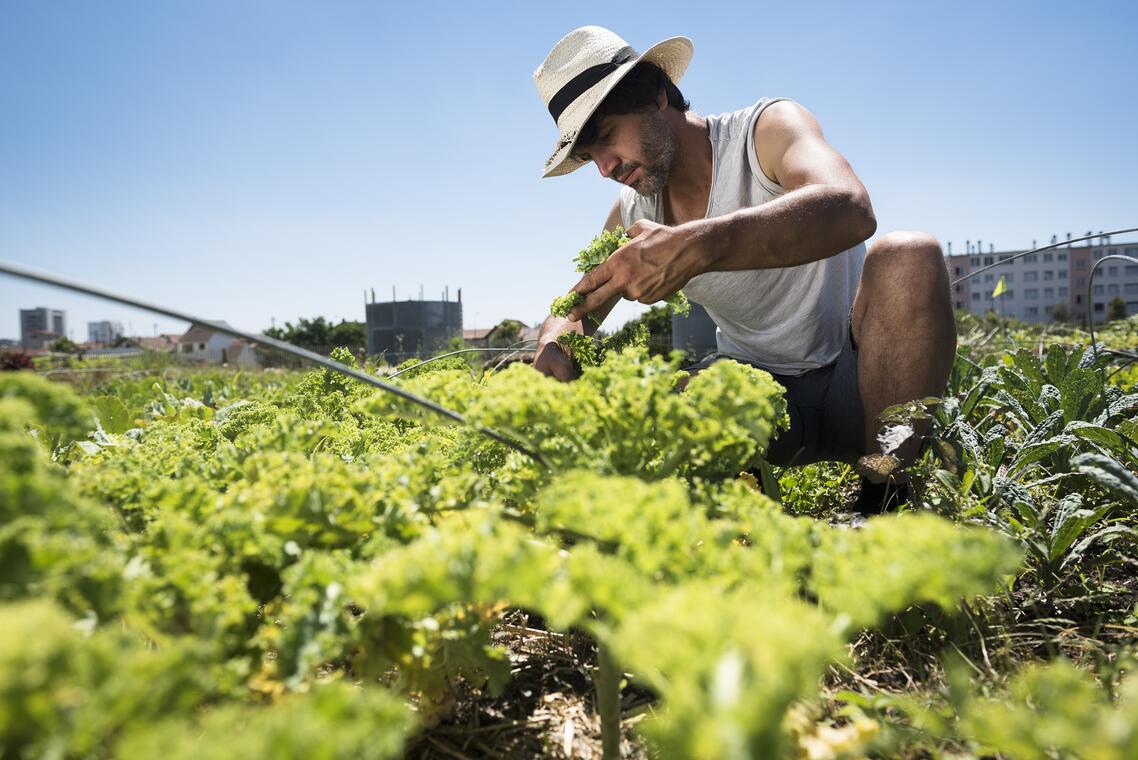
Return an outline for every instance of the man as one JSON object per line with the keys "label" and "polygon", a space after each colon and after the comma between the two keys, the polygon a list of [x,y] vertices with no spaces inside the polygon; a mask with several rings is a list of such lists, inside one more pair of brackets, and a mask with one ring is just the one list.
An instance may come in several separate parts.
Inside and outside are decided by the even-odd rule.
{"label": "man", "polygon": [[[586,298],[566,319],[550,317],[543,326],[535,359],[536,369],[565,381],[572,378],[571,362],[555,339],[570,329],[590,335],[597,327],[585,314],[601,320],[621,297],[653,304],[681,288],[716,321],[719,353],[689,369],[695,372],[727,356],[768,370],[786,387],[791,427],[772,444],[767,459],[781,466],[827,460],[854,461],[864,453],[878,453],[878,416],[888,406],[943,393],[955,353],[955,331],[945,264],[937,240],[922,232],[891,232],[866,249],[864,243],[877,229],[869,194],[844,158],[826,141],[815,118],[792,100],[766,98],[736,113],[705,117],[694,114],[676,86],[691,59],[692,43],[684,37],[670,38],[639,55],[611,30],[584,26],[560,40],[533,77],[561,135],[554,153],[546,162],[544,176],[562,175],[591,162],[603,176],[624,184],[604,227],[624,226],[632,240],[573,287]],[[864,484],[858,510],[875,511],[899,499],[896,489]],[[897,452],[904,465],[915,457],[918,442],[914,437]]]}

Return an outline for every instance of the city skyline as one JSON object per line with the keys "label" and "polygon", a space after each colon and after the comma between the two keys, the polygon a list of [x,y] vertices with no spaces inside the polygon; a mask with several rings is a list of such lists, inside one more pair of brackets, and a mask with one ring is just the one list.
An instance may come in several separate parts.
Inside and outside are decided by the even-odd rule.
{"label": "city skyline", "polygon": [[[0,257],[256,331],[305,316],[363,321],[363,290],[418,296],[463,288],[466,327],[488,327],[504,318],[541,319],[552,299],[576,283],[571,256],[597,232],[618,190],[589,167],[557,180],[537,178],[556,135],[529,76],[560,36],[583,23],[609,25],[639,50],[676,33],[692,37],[696,53],[681,86],[698,114],[735,110],[765,95],[790,95],[810,109],[870,190],[880,231],[924,228],[958,253],[977,236],[1000,251],[1025,250],[1033,239],[1138,226],[1132,188],[1138,165],[1131,135],[1138,107],[1120,94],[1135,91],[1138,51],[1116,32],[1138,18],[1138,10],[1121,1],[1084,7],[1019,3],[919,7],[900,3],[791,7],[728,3],[714,19],[683,4],[661,3],[653,16],[599,2],[549,9],[502,3],[469,8],[436,2],[399,8],[357,4],[155,4],[122,1],[100,6],[9,4],[0,9],[0,106],[7,118],[0,144]],[[43,305],[67,311],[72,325],[116,320],[136,334],[183,331],[187,326],[0,276],[0,337],[18,336],[17,309]],[[625,302],[614,313],[613,326],[643,309]]]}

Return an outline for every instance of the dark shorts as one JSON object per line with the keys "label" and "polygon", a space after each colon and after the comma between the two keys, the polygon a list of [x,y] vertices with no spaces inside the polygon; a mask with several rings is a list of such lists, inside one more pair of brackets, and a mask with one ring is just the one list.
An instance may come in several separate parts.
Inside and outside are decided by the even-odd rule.
{"label": "dark shorts", "polygon": [[[775,466],[795,466],[821,461],[855,462],[864,452],[865,423],[858,382],[857,365],[857,347],[848,328],[847,338],[838,357],[833,364],[795,376],[771,374],[785,388],[791,429],[782,432],[771,445],[766,458]],[[722,359],[735,358],[723,354],[715,353],[684,369],[697,372]],[[735,359],[764,370],[758,363]]]}

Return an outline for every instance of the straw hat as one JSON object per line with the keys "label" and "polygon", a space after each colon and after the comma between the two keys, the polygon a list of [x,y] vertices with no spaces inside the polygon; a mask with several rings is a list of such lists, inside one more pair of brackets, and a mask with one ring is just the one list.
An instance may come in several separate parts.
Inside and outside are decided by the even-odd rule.
{"label": "straw hat", "polygon": [[533,76],[540,94],[559,130],[560,136],[553,153],[545,163],[543,178],[570,173],[586,163],[573,158],[571,154],[580,131],[607,95],[639,61],[649,61],[663,70],[673,83],[677,83],[684,73],[692,57],[693,47],[691,40],[685,37],[673,37],[654,45],[641,55],[616,34],[599,26],[585,26],[572,31],[557,43]]}

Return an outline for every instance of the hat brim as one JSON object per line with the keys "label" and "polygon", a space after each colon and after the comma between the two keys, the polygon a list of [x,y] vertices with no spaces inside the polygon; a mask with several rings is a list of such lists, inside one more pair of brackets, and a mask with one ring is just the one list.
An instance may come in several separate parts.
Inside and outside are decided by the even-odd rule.
{"label": "hat brim", "polygon": [[613,88],[641,61],[648,61],[660,67],[674,84],[679,82],[689,65],[693,52],[693,44],[689,38],[680,36],[667,39],[651,47],[640,56],[625,63],[579,97],[565,111],[558,123],[560,135],[554,151],[545,164],[544,178],[567,174],[589,163],[573,157],[572,153],[581,130]]}

